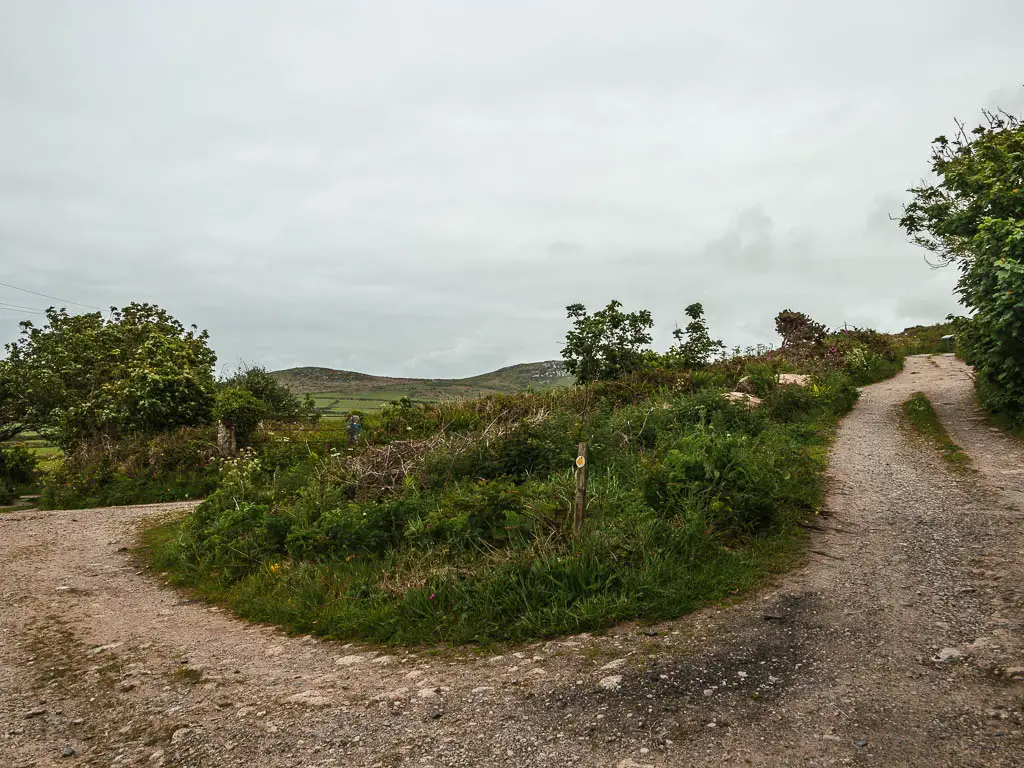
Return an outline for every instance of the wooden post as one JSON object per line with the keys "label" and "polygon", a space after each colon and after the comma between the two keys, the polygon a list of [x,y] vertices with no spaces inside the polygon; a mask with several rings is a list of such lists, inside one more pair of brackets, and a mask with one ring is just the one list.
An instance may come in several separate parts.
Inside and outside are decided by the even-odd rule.
{"label": "wooden post", "polygon": [[584,520],[586,503],[588,470],[588,448],[586,443],[578,443],[578,456],[576,460],[576,482],[575,505],[573,523],[573,535],[578,538],[581,534]]}

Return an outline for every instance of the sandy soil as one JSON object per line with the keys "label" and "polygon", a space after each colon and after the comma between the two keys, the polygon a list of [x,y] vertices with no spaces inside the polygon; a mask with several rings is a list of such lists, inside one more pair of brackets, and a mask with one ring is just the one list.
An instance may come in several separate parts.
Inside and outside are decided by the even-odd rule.
{"label": "sandy soil", "polygon": [[[833,487],[805,563],[772,588],[737,606],[702,612],[652,627],[622,626],[601,636],[577,636],[511,649],[503,655],[383,649],[318,641],[240,622],[216,607],[191,602],[134,566],[131,553],[140,525],[187,507],[172,505],[66,512],[19,512],[0,515],[0,766],[569,766],[866,765],[889,766],[1017,766],[1024,764],[1024,448],[992,427],[976,412],[968,369],[949,356],[911,358],[901,376],[869,388],[840,429],[831,464]],[[899,424],[900,404],[918,389],[929,394],[948,430],[972,458],[976,472],[955,472]]]}

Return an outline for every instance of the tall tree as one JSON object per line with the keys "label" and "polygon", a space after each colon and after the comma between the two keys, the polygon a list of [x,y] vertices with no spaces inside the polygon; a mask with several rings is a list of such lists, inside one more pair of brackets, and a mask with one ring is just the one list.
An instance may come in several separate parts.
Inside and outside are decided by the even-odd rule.
{"label": "tall tree", "polygon": [[584,305],[574,304],[567,307],[568,317],[573,320],[573,327],[567,334],[562,354],[568,372],[576,377],[577,382],[583,384],[599,380],[617,379],[642,367],[646,347],[653,341],[650,333],[653,323],[651,312],[647,310],[626,313],[622,311],[622,303],[613,299],[604,309],[588,314]]}
{"label": "tall tree", "polygon": [[962,323],[959,344],[977,371],[979,392],[986,405],[1024,424],[1024,123],[1017,117],[1004,113],[985,112],[985,123],[968,132],[960,122],[952,139],[939,135],[932,143],[931,167],[938,181],[910,188],[913,198],[899,221],[913,241],[935,254],[940,264],[955,264],[961,272],[956,289],[962,304],[974,313],[971,319]]}
{"label": "tall tree", "polygon": [[6,346],[8,355],[3,364],[0,391],[9,393],[11,415],[26,426],[40,431],[66,448],[85,440],[127,433],[154,433],[175,427],[207,423],[211,417],[215,385],[213,369],[216,357],[208,345],[208,334],[193,326],[188,329],[164,310],[152,304],[132,303],[122,309],[113,308],[108,319],[100,313],[71,315],[64,309],[49,308],[43,328],[24,321],[20,337]]}

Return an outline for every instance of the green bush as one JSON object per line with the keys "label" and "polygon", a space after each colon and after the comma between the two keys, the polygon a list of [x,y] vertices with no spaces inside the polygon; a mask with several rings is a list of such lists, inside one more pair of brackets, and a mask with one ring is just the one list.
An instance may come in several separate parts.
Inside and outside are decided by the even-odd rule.
{"label": "green bush", "polygon": [[66,454],[61,465],[45,477],[40,502],[45,509],[73,509],[172,501],[201,498],[216,488],[218,476],[214,434],[212,428],[183,428],[176,431],[150,437],[142,436],[116,443],[105,442],[82,444]]}
{"label": "green bush", "polygon": [[820,491],[820,481],[815,481],[814,467],[808,467],[797,437],[778,428],[763,432],[759,437],[722,431],[713,427],[706,427],[694,431],[673,442],[650,470],[646,483],[646,497],[651,506],[669,516],[679,516],[710,525],[730,537],[761,531],[780,521],[778,516],[809,509],[817,502]]}
{"label": "green bush", "polygon": [[258,424],[268,413],[268,406],[246,389],[239,387],[225,387],[217,391],[214,407],[214,418],[234,428],[237,441],[239,445],[247,445]]}
{"label": "green bush", "polygon": [[975,369],[979,396],[986,407],[1011,425],[1024,426],[1024,197],[1021,193],[1022,163],[1024,156],[1024,120],[1004,112],[984,112],[985,123],[968,132],[961,123],[952,139],[940,135],[932,143],[931,166],[936,181],[912,188],[913,197],[899,223],[915,242],[932,252],[943,263],[956,265],[961,273],[956,290],[962,304],[971,311],[972,318],[958,322],[957,346]]}
{"label": "green bush", "polygon": [[35,454],[22,444],[16,444],[7,446],[0,446],[0,505],[10,504],[21,494],[34,488],[39,479],[38,462]]}

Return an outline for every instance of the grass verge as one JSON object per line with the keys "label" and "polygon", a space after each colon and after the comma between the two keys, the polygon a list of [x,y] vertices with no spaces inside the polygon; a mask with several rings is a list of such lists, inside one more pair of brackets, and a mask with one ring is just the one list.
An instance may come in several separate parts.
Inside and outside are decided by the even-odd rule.
{"label": "grass verge", "polygon": [[971,458],[949,436],[938,417],[928,397],[923,392],[918,392],[902,404],[905,420],[916,433],[935,445],[943,459],[954,468],[964,469],[970,466]]}

